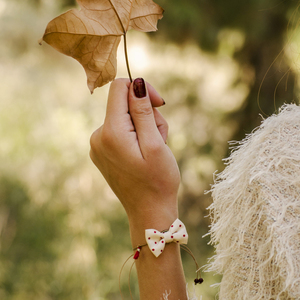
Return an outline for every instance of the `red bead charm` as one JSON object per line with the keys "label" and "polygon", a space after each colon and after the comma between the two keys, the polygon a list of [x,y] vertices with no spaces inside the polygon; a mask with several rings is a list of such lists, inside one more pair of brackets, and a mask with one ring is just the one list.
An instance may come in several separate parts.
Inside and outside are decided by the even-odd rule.
{"label": "red bead charm", "polygon": [[134,255],[133,259],[135,259],[135,260],[139,258],[139,256],[141,249],[142,248],[138,247],[137,250]]}

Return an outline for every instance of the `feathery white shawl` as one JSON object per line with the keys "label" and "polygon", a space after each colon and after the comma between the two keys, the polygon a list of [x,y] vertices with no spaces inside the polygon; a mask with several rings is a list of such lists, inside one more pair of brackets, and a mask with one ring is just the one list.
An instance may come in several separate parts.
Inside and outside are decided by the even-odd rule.
{"label": "feathery white shawl", "polygon": [[261,125],[234,148],[230,157],[225,160],[227,165],[224,171],[216,176],[212,190],[213,204],[209,207],[212,224],[210,229],[211,243],[215,245],[216,253],[205,270],[223,274],[219,296],[219,300],[280,300],[300,299],[300,107],[292,104],[282,106],[278,115],[273,115],[263,121]]}

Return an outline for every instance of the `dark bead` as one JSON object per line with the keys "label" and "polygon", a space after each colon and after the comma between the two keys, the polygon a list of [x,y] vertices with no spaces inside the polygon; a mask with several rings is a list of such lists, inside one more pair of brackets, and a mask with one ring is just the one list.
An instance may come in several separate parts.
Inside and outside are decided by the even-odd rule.
{"label": "dark bead", "polygon": [[199,278],[199,280],[197,277],[194,281],[195,285],[199,283],[200,284],[204,281],[203,278]]}

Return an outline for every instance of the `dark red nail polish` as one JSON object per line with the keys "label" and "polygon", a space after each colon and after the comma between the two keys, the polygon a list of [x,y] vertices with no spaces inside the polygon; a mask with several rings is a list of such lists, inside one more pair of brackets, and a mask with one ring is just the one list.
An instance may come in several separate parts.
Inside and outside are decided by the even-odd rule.
{"label": "dark red nail polish", "polygon": [[166,103],[164,99],[162,97],[163,103],[164,106]]}
{"label": "dark red nail polish", "polygon": [[145,83],[143,79],[144,78],[138,78],[134,80],[133,85],[134,92],[136,97],[138,98],[142,98],[146,96],[146,90]]}

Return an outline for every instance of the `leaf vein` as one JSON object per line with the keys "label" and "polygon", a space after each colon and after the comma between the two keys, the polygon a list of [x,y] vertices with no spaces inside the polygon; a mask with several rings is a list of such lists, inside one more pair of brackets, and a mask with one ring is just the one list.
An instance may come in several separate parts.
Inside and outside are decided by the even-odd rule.
{"label": "leaf vein", "polygon": [[74,14],[75,13],[71,11],[71,14],[81,22],[86,31],[87,34],[88,32],[87,27],[86,26],[82,20],[77,16]]}
{"label": "leaf vein", "polygon": [[124,34],[126,33],[124,26],[118,13],[111,0],[108,0],[110,3],[115,12],[116,15],[122,27]]}
{"label": "leaf vein", "polygon": [[74,50],[73,48],[71,52],[70,52],[72,55],[73,57],[73,53],[75,53],[77,49],[78,49],[80,45],[86,38],[86,36],[83,36],[82,38],[76,46],[75,48],[74,46]]}

